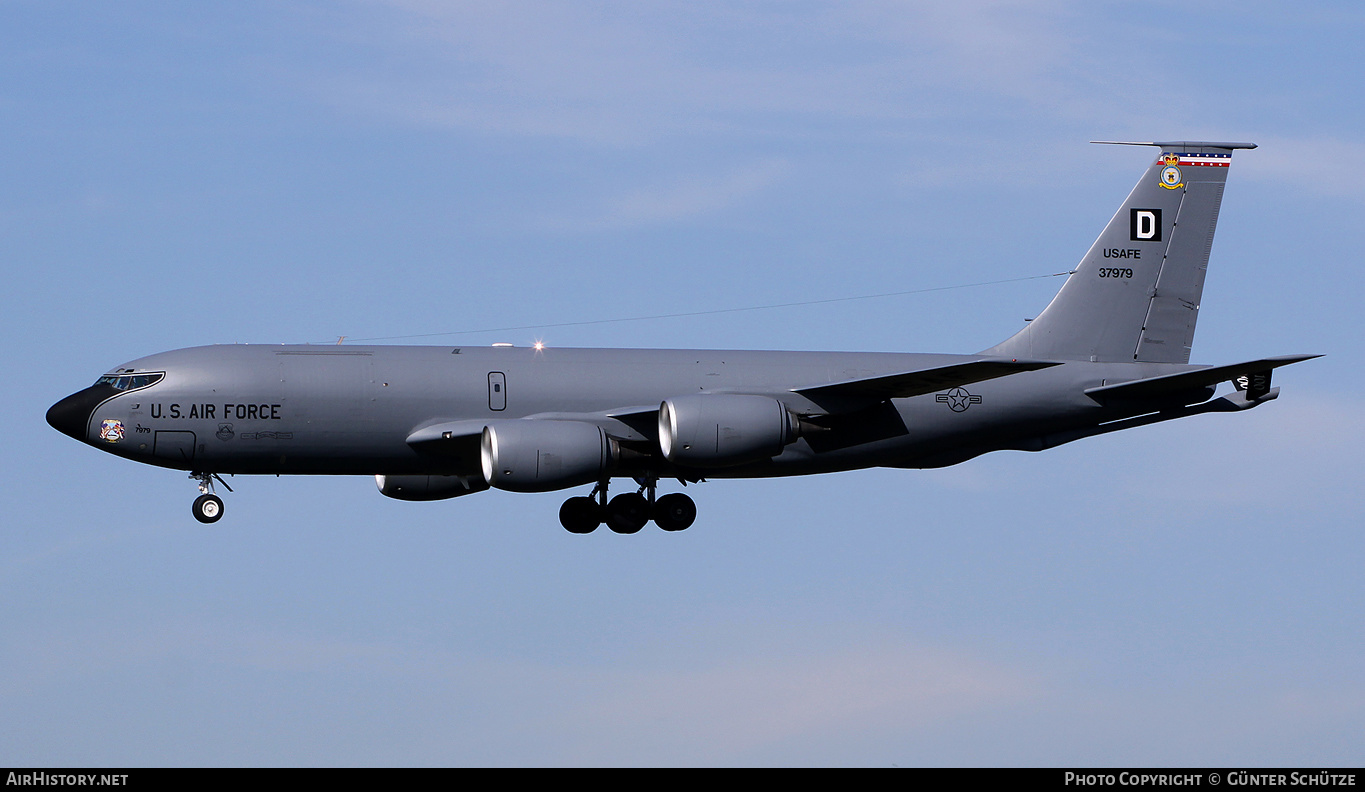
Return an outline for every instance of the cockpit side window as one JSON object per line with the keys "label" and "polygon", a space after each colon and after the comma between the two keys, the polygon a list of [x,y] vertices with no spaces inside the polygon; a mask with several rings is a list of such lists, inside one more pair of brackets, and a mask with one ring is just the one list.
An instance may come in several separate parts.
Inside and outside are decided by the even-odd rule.
{"label": "cockpit side window", "polygon": [[132,375],[107,375],[99,378],[94,385],[109,385],[119,391],[126,391],[148,387],[160,381],[164,376],[163,372]]}

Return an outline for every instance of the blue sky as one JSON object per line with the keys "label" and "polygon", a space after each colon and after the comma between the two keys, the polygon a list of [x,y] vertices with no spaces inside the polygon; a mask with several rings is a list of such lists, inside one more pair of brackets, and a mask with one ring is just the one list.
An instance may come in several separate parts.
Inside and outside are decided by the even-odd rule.
{"label": "blue sky", "polygon": [[[1362,447],[1361,268],[1353,232],[1365,202],[1365,65],[1359,53],[1365,15],[1354,3],[668,3],[247,2],[216,5],[0,1],[0,228],[8,287],[0,305],[10,371],[0,559],[0,765],[1360,765],[1365,717]],[[72,442],[43,423],[46,407],[124,360],[206,342],[319,342],[450,333],[413,342],[974,352],[1012,333],[1061,286],[1055,277],[884,298],[637,322],[577,323],[948,287],[1064,272],[1077,262],[1147,164],[1150,150],[1088,145],[1094,140],[1247,139],[1261,148],[1235,156],[1208,278],[1193,360],[1213,364],[1295,352],[1327,356],[1277,373],[1281,399],[1245,415],[1214,415],[1102,437],[1037,454],[999,453],[939,472],[877,470],[781,481],[709,482],[690,489],[701,516],[684,534],[569,536],[555,520],[561,495],[483,494],[429,505],[387,501],[367,478],[235,478],[224,521],[205,529],[189,517],[194,485],[180,473],[135,465]]]}

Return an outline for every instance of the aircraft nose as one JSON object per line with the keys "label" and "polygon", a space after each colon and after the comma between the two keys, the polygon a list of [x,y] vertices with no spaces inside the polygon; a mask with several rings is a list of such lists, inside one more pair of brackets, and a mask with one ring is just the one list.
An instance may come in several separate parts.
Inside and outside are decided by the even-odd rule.
{"label": "aircraft nose", "polygon": [[64,434],[81,441],[86,440],[89,420],[95,407],[109,395],[104,388],[91,387],[68,396],[54,404],[46,413],[46,420],[51,426]]}

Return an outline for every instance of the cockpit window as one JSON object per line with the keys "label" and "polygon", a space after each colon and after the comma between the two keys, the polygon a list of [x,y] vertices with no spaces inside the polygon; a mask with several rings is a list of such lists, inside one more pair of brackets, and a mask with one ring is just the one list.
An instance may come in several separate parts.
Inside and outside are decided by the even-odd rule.
{"label": "cockpit window", "polygon": [[95,384],[99,385],[103,384],[112,386],[119,391],[124,391],[143,388],[153,385],[164,377],[164,373],[159,372],[155,373],[130,375],[108,375],[100,377]]}

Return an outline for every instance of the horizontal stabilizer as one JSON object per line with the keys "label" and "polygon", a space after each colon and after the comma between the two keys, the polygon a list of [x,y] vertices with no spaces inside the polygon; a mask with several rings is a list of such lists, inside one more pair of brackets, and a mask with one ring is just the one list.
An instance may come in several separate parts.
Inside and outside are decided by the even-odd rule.
{"label": "horizontal stabilizer", "polygon": [[1266,390],[1269,384],[1268,373],[1275,368],[1315,358],[1321,355],[1287,355],[1221,366],[1205,368],[1173,374],[1086,389],[1085,393],[1098,401],[1152,399],[1176,393],[1214,386],[1225,381],[1234,381],[1244,377],[1253,380],[1263,375]]}
{"label": "horizontal stabilizer", "polygon": [[1159,147],[1165,149],[1199,149],[1214,148],[1230,150],[1243,149],[1254,149],[1258,147],[1256,143],[1242,142],[1186,141],[1145,142],[1135,141],[1090,141],[1097,144],[1145,146]]}
{"label": "horizontal stabilizer", "polygon": [[818,402],[822,398],[870,398],[880,400],[918,396],[1019,373],[1061,365],[1057,362],[1031,360],[986,359],[973,362],[793,389],[792,391]]}

